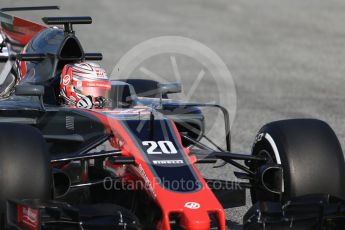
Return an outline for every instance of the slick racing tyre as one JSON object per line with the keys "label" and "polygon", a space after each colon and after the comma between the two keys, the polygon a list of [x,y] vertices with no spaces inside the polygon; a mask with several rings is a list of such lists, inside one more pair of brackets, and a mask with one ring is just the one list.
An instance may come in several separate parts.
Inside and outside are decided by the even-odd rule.
{"label": "slick racing tyre", "polygon": [[6,206],[6,201],[10,199],[49,199],[51,195],[51,181],[50,160],[45,141],[39,131],[31,126],[6,123],[0,123],[0,204],[1,224],[0,229],[4,229],[6,216],[5,212]]}
{"label": "slick racing tyre", "polygon": [[[322,121],[313,119],[293,119],[273,122],[267,124],[260,129],[252,149],[252,155],[266,157],[271,163],[281,165],[283,172],[283,177],[281,182],[282,190],[281,194],[272,193],[255,184],[251,190],[252,202],[263,201],[280,201],[285,202],[294,197],[310,194],[328,194],[345,198],[345,185],[344,181],[345,177],[344,156],[339,142],[334,132],[328,124]],[[251,166],[252,170],[258,169],[260,165],[253,163]]]}

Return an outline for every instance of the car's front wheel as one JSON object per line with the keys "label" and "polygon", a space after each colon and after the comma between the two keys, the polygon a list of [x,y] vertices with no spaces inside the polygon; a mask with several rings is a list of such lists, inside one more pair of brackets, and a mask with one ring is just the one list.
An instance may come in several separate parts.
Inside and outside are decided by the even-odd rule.
{"label": "car's front wheel", "polygon": [[0,206],[1,224],[0,229],[4,229],[6,217],[6,201],[12,199],[40,199],[42,200],[51,198],[51,188],[52,176],[50,168],[50,160],[45,140],[39,131],[31,126],[7,123],[0,123]]}
{"label": "car's front wheel", "polygon": [[[293,119],[278,121],[267,124],[260,129],[252,149],[252,155],[266,157],[271,163],[280,165],[283,171],[282,177],[282,181],[278,181],[278,186],[282,186],[281,193],[279,194],[268,191],[258,184],[255,184],[251,190],[251,195],[253,203],[260,201],[287,201],[294,197],[310,194],[327,194],[345,198],[345,185],[344,181],[345,175],[344,156],[339,142],[334,132],[328,124],[322,121],[314,119]],[[253,163],[252,170],[258,169],[261,166]]]}

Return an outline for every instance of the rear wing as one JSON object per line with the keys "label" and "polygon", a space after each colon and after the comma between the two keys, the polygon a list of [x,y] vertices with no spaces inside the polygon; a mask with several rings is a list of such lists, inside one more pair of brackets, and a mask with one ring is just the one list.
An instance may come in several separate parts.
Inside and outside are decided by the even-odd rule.
{"label": "rear wing", "polygon": [[[7,97],[11,93],[13,88],[17,81],[15,74],[9,74],[16,72],[13,69],[14,61],[22,58],[17,56],[22,52],[24,46],[38,33],[48,27],[38,24],[22,18],[5,13],[11,11],[20,11],[43,10],[54,10],[60,8],[57,6],[35,6],[33,7],[22,7],[0,8],[0,62],[6,62],[0,74],[0,98]],[[33,58],[41,58],[39,57],[30,57]]]}
{"label": "rear wing", "polygon": [[56,10],[60,8],[57,6],[38,6],[34,7],[22,7],[0,8],[0,31],[2,39],[2,46],[5,43],[9,43],[10,45],[19,47],[23,47],[39,32],[47,27],[31,21],[23,19],[19,17],[10,15],[3,12],[16,11],[20,11],[43,10]]}

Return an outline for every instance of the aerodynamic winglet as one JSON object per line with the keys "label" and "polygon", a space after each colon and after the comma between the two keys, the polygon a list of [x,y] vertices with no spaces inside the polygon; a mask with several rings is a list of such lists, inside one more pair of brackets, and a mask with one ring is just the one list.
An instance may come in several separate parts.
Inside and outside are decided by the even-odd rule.
{"label": "aerodynamic winglet", "polygon": [[92,22],[92,18],[89,16],[77,16],[73,17],[43,17],[42,19],[45,24],[50,25],[61,25],[69,23],[74,24],[91,24]]}
{"label": "aerodynamic winglet", "polygon": [[67,33],[74,33],[72,25],[75,24],[91,24],[92,22],[92,18],[89,16],[76,16],[74,17],[43,17],[42,19],[45,24],[50,25],[64,25],[64,31]]}
{"label": "aerodynamic winglet", "polygon": [[25,11],[42,10],[58,10],[61,8],[58,6],[35,6],[31,7],[12,7],[4,8],[0,8],[0,11],[4,12],[15,11]]}

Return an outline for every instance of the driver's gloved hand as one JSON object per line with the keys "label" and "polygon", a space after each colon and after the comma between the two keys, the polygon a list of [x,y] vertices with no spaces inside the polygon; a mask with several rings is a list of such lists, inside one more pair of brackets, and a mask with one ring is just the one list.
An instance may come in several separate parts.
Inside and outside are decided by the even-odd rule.
{"label": "driver's gloved hand", "polygon": [[97,108],[103,108],[107,106],[108,104],[108,100],[102,96],[97,97],[95,98],[94,107]]}
{"label": "driver's gloved hand", "polygon": [[81,97],[77,103],[76,106],[79,108],[91,109],[93,105],[92,101],[92,97],[90,96],[81,96]]}

